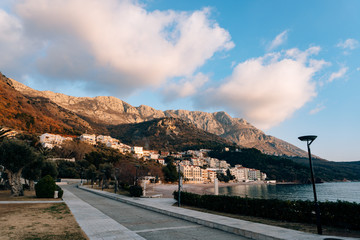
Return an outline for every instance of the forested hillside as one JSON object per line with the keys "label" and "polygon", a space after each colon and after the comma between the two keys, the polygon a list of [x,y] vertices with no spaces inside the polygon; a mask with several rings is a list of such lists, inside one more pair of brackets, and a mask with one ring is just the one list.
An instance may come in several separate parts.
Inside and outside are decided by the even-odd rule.
{"label": "forested hillside", "polygon": [[[245,167],[258,169],[266,173],[269,179],[275,179],[281,182],[285,182],[310,183],[310,175],[308,159],[304,158],[299,158],[295,160],[283,157],[265,155],[256,149],[242,149],[242,152],[224,152],[214,151],[210,153],[210,156],[219,159],[225,160],[233,166],[236,164],[240,164]],[[330,162],[322,160],[314,159],[314,169],[316,180],[317,182],[324,181],[343,181],[344,179],[349,180],[360,180],[360,165],[355,163],[344,163]]]}

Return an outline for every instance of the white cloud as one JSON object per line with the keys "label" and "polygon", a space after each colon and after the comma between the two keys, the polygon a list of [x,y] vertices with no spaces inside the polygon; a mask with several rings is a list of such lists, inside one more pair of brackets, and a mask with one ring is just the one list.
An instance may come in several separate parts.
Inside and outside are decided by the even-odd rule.
{"label": "white cloud", "polygon": [[201,73],[198,73],[196,76],[188,78],[181,79],[178,83],[174,83],[167,85],[163,92],[165,100],[170,101],[172,101],[178,98],[182,98],[186,97],[191,96],[197,93],[200,88],[209,80],[208,76]]}
{"label": "white cloud", "polygon": [[[5,10],[0,9],[0,50],[1,54],[0,61],[0,67],[2,71],[8,70],[9,71],[18,71],[19,62],[20,62],[30,54],[33,54],[34,48],[36,48],[35,44],[24,36],[24,30],[20,20],[4,11]],[[23,65],[22,69],[27,65]]]}
{"label": "white cloud", "polygon": [[270,43],[267,49],[269,51],[270,51],[276,48],[281,45],[287,40],[288,30],[286,30],[276,36],[274,40]]}
{"label": "white cloud", "polygon": [[359,68],[358,66],[357,71],[360,71],[360,67]]}
{"label": "white cloud", "polygon": [[[102,1],[94,0],[25,0],[20,3],[16,2],[16,17],[6,16],[14,19],[7,37],[14,35],[16,41],[5,46],[12,46],[8,52],[12,62],[17,62],[19,66],[31,65],[39,71],[42,76],[50,79],[87,80],[90,87],[96,88],[104,85],[114,92],[122,91],[128,93],[137,88],[158,87],[174,77],[190,76],[218,51],[231,49],[234,45],[231,41],[230,34],[210,18],[210,10],[206,9],[190,12],[162,11],[148,11],[136,1],[126,0],[121,1],[113,0]],[[15,53],[19,42],[37,42],[37,58],[33,58],[34,54],[28,54],[27,59],[20,61]],[[0,29],[10,25],[11,21],[5,20],[0,22]],[[4,59],[0,59],[0,68],[4,67]]]}
{"label": "white cloud", "polygon": [[231,112],[248,120],[260,128],[267,129],[278,124],[288,118],[298,109],[313,98],[316,94],[315,84],[312,78],[321,68],[327,64],[326,61],[311,59],[310,56],[319,52],[319,48],[314,47],[303,51],[296,49],[292,49],[285,52],[265,55],[264,57],[254,58],[238,64],[235,68],[231,76],[226,79],[216,88],[209,89],[197,99],[200,106],[207,107],[221,107]]}
{"label": "white cloud", "polygon": [[326,107],[322,104],[318,104],[315,108],[310,111],[309,114],[313,115],[325,109]]}
{"label": "white cloud", "polygon": [[352,39],[350,38],[344,41],[340,41],[337,45],[337,47],[339,47],[345,49],[353,50],[357,48],[359,45],[359,41],[355,40],[357,39]]}
{"label": "white cloud", "polygon": [[329,83],[333,82],[336,79],[343,77],[346,73],[348,69],[347,67],[343,67],[337,72],[332,73],[327,81]]}

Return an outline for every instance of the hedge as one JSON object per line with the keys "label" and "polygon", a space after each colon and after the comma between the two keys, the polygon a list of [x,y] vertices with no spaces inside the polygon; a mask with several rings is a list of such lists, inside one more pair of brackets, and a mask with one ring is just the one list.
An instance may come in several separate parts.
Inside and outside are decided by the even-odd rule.
{"label": "hedge", "polygon": [[39,182],[35,185],[35,189],[36,195],[38,198],[54,198],[54,194],[56,187],[55,181],[54,180],[50,175],[46,175],[46,176],[39,180]]}
{"label": "hedge", "polygon": [[133,197],[140,197],[142,195],[142,191],[143,191],[141,186],[134,185],[136,186],[130,186],[129,191],[130,195]]}
{"label": "hedge", "polygon": [[56,191],[58,191],[58,198],[62,198],[64,192],[61,188],[60,186],[56,185]]}
{"label": "hedge", "polygon": [[[236,196],[216,195],[201,195],[185,192],[181,192],[181,204],[227,213],[252,216],[284,221],[316,224],[316,220],[314,202],[310,201],[294,200],[296,201],[273,199],[264,199],[244,198]],[[343,201],[331,202],[319,202],[319,204],[321,215],[321,221],[323,225],[343,228],[347,229],[360,230],[360,204]],[[178,198],[178,192],[174,191],[174,197],[177,201]]]}

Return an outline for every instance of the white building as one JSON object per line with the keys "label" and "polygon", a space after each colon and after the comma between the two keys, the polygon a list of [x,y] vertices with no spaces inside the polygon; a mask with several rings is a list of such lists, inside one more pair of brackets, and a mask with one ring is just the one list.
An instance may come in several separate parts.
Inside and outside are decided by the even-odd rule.
{"label": "white building", "polygon": [[63,137],[60,135],[45,133],[46,134],[42,134],[39,138],[40,138],[40,143],[41,143],[43,147],[52,148],[55,146],[59,146],[65,141],[70,140],[71,142],[72,138],[68,137]]}
{"label": "white building", "polygon": [[131,149],[132,152],[139,155],[143,155],[143,147],[133,146]]}
{"label": "white building", "polygon": [[217,167],[224,169],[226,169],[230,167],[230,163],[229,165],[225,160],[220,160],[222,161],[218,161],[219,166]]}
{"label": "white building", "polygon": [[158,154],[150,153],[150,157],[149,155],[150,159],[154,160],[158,160],[160,155]]}
{"label": "white building", "polygon": [[165,162],[165,160],[163,159],[157,159],[158,163],[163,164],[161,165],[166,165]]}
{"label": "white building", "polygon": [[75,162],[76,161],[75,158],[49,158],[46,160],[55,161],[62,161]]}
{"label": "white building", "polygon": [[96,141],[102,143],[106,145],[109,143],[114,144],[118,144],[121,142],[117,139],[113,138],[110,136],[109,136],[100,135],[96,136]]}
{"label": "white building", "polygon": [[96,138],[95,134],[82,134],[80,137],[80,141],[82,141],[92,145],[95,145],[96,143]]}
{"label": "white building", "polygon": [[191,183],[203,183],[204,181],[200,167],[191,165],[180,165],[180,170],[183,174],[184,178],[185,181]]}
{"label": "white building", "polygon": [[241,165],[235,165],[235,167],[230,169],[230,172],[235,178],[238,182],[243,182],[248,180],[248,175],[249,169],[244,167]]}
{"label": "white building", "polygon": [[254,169],[249,169],[248,175],[248,179],[253,181],[257,181],[261,180],[261,174],[260,170]]}

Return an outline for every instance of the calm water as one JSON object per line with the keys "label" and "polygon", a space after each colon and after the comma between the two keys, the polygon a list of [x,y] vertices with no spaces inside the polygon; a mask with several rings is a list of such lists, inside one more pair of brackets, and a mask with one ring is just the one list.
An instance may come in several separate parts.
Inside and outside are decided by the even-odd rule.
{"label": "calm water", "polygon": [[[279,184],[275,185],[259,184],[255,184],[253,185],[242,185],[227,187],[223,187],[219,188],[219,194],[225,195],[229,195],[253,198],[262,198],[267,199],[274,198],[278,199],[297,200],[314,200],[313,192],[311,184],[302,185],[296,184]],[[339,200],[360,203],[360,182],[339,182],[337,183],[328,183],[316,184],[316,189],[318,201],[335,201]]]}

